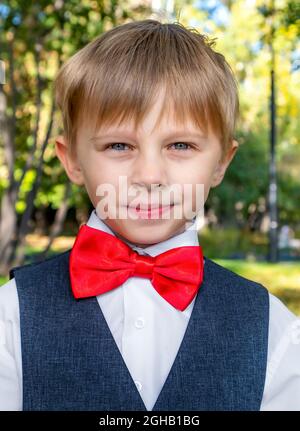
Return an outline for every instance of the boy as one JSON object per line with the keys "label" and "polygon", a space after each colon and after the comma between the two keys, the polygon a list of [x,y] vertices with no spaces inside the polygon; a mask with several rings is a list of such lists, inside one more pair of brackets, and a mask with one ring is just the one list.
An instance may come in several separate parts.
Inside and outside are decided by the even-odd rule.
{"label": "boy", "polygon": [[[223,56],[212,49],[212,44],[206,37],[179,24],[165,24],[149,19],[130,23],[114,28],[87,45],[64,64],[56,79],[56,97],[63,116],[64,136],[56,138],[56,152],[71,181],[85,187],[94,208],[86,225],[81,226],[72,249],[44,261],[11,269],[9,282],[0,288],[0,313],[2,332],[0,358],[0,406],[2,410],[300,410],[300,372],[299,321],[277,298],[268,293],[264,286],[239,276],[204,257],[197,236],[197,220],[211,187],[219,185],[239,145],[233,138],[238,111],[238,100],[236,83],[230,68]],[[109,196],[102,196],[102,185],[107,186]],[[127,180],[128,190],[119,181],[121,177]],[[203,186],[200,194],[197,185]]]}

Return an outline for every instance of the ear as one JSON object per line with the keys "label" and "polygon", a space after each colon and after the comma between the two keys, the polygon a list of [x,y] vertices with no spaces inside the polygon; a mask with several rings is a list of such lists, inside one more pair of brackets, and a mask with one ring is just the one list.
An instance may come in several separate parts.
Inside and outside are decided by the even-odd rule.
{"label": "ear", "polygon": [[75,155],[71,155],[68,144],[63,136],[58,136],[55,141],[55,148],[56,154],[63,166],[70,180],[74,183],[78,185],[83,185],[84,181],[81,168],[78,163],[77,156]]}
{"label": "ear", "polygon": [[239,144],[236,140],[232,140],[231,146],[224,158],[219,161],[215,171],[212,178],[211,186],[212,188],[218,186],[222,181],[224,177],[226,171],[233,158],[234,157],[239,146]]}

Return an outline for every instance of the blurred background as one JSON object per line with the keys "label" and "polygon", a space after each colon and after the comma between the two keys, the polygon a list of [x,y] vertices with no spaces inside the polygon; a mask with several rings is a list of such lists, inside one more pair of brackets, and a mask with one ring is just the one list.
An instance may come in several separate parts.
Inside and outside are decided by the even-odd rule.
{"label": "blurred background", "polygon": [[0,286],[8,280],[10,268],[43,259],[71,248],[80,224],[86,222],[92,208],[85,190],[70,183],[55,154],[54,138],[62,133],[60,116],[53,101],[53,80],[61,64],[80,48],[103,32],[117,25],[134,20],[152,18],[167,22],[178,21],[216,39],[215,49],[224,55],[234,71],[239,83],[241,115],[236,136],[240,147],[220,186],[211,191],[205,206],[205,224],[198,235],[206,256],[241,275],[261,283],[271,292],[280,298],[296,315],[300,314],[300,2],[283,0],[204,1],[138,0],[69,0],[41,1],[19,0],[2,0],[0,6]]}

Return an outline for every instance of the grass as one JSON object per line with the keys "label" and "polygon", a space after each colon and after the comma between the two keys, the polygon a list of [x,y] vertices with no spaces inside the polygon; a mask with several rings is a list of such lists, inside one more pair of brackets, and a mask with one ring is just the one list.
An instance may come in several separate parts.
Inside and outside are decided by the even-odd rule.
{"label": "grass", "polygon": [[276,296],[294,313],[300,316],[300,267],[299,263],[291,262],[270,263],[264,262],[249,262],[241,260],[214,259],[216,262],[234,272],[244,277],[263,284],[268,290],[270,292]]}
{"label": "grass", "polygon": [[8,277],[6,277],[0,276],[0,286],[1,286],[6,283],[6,282],[8,279]]}

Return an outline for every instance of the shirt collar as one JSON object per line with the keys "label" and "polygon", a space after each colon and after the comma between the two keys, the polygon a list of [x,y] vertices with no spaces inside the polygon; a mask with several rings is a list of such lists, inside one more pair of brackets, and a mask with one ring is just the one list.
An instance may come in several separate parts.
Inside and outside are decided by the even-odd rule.
{"label": "shirt collar", "polygon": [[[197,224],[197,218],[195,217],[188,227],[181,233],[173,236],[168,239],[144,248],[139,247],[133,243],[126,240],[122,240],[129,246],[140,254],[147,254],[151,256],[155,256],[166,251],[176,247],[187,246],[199,246]],[[87,222],[88,226],[101,230],[114,236],[117,236],[111,228],[101,219],[98,216],[95,209],[93,209]]]}

